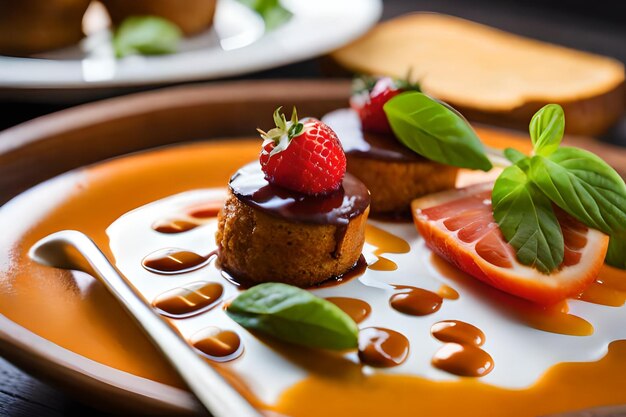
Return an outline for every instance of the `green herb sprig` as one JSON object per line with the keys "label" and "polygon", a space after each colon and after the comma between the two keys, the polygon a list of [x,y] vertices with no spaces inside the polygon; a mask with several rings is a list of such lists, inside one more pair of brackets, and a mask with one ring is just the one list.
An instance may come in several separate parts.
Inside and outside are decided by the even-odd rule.
{"label": "green herb sprig", "polygon": [[531,120],[529,129],[533,147],[533,156],[527,156],[508,148],[504,155],[514,164],[504,169],[494,185],[492,200],[494,217],[507,241],[516,249],[518,261],[531,266],[546,274],[558,269],[563,259],[564,253],[563,235],[552,208],[554,204],[587,226],[601,231],[611,236],[606,263],[626,270],[626,185],[618,173],[599,157],[590,152],[576,148],[560,146],[565,126],[564,110],[558,105],[550,103],[538,111]]}
{"label": "green herb sprig", "polygon": [[309,292],[290,285],[279,283],[265,283],[253,287],[242,293],[227,307],[226,312],[231,318],[246,329],[259,331],[284,341],[309,347],[339,350],[356,348],[358,344],[358,328],[355,322],[344,312],[338,307],[329,301],[316,297]]}
{"label": "green herb sprig", "polygon": [[458,112],[449,106],[420,92],[411,91],[399,94],[387,102],[383,107],[395,136],[406,146],[415,152],[427,158],[440,163],[464,168],[488,171],[492,168],[492,164],[486,154],[483,145],[470,125]]}
{"label": "green herb sprig", "polygon": [[273,30],[287,21],[292,17],[292,13],[281,5],[280,0],[239,0],[239,2],[250,8],[259,14],[264,19],[266,30]]}
{"label": "green herb sprig", "polygon": [[114,33],[113,40],[113,46],[117,57],[119,58],[134,54],[151,55],[167,54],[175,52],[182,37],[182,31],[173,23],[166,19],[156,16],[131,16],[124,20]]}

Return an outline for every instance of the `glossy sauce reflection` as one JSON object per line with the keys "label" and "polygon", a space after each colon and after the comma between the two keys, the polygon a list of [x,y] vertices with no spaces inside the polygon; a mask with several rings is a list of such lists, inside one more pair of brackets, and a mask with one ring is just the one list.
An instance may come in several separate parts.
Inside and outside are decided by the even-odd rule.
{"label": "glossy sauce reflection", "polygon": [[409,350],[409,340],[402,334],[390,329],[375,327],[360,329],[359,336],[359,347],[358,356],[362,363],[374,367],[393,367],[402,364],[408,356]]}
{"label": "glossy sauce reflection", "polygon": [[209,260],[211,256],[203,256],[193,252],[175,248],[166,248],[154,252],[145,257],[141,264],[149,271],[159,274],[172,274],[188,272],[199,268],[205,265]]}
{"label": "glossy sauce reflection", "polygon": [[239,337],[234,331],[221,329],[216,327],[208,327],[193,335],[190,340],[191,345],[209,359],[214,361],[221,362],[229,361],[235,359],[241,355],[243,351],[243,346]]}
{"label": "glossy sauce reflection", "polygon": [[433,292],[420,288],[400,285],[396,285],[395,288],[401,292],[392,295],[389,301],[390,305],[396,310],[407,315],[422,316],[431,314],[439,310],[442,304],[443,300],[441,296]]}
{"label": "glossy sauce reflection", "polygon": [[153,306],[162,314],[170,317],[177,318],[188,317],[205,311],[216,304],[223,294],[223,286],[215,282],[195,282],[182,287],[175,288],[157,296],[153,302]]}
{"label": "glossy sauce reflection", "polygon": [[344,297],[329,297],[325,299],[331,302],[336,305],[353,319],[356,323],[360,323],[366,319],[370,315],[371,311],[371,306],[366,302],[362,300],[354,298]]}

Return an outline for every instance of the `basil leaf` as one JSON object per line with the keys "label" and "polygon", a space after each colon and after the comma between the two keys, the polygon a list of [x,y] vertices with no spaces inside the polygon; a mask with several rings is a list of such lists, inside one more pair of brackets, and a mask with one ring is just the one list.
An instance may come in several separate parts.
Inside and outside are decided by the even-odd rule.
{"label": "basil leaf", "polygon": [[589,152],[581,149],[568,147],[561,147],[548,157],[536,156],[531,159],[531,167],[529,174],[533,182],[557,205],[571,215],[590,227],[600,230],[609,235],[626,231],[626,186],[622,178],[604,160]]}
{"label": "basil leaf", "polygon": [[511,163],[515,164],[524,159],[528,158],[527,155],[526,155],[519,151],[513,148],[506,148],[504,151],[504,155]]}
{"label": "basil leaf", "polygon": [[292,16],[291,12],[282,6],[279,0],[239,0],[239,2],[250,8],[259,14],[264,19],[266,30],[272,30],[289,20]]}
{"label": "basil leaf", "polygon": [[541,272],[547,274],[558,268],[563,261],[564,253],[564,240],[561,229],[552,207],[550,200],[530,181],[525,172],[529,160],[524,160],[518,165],[512,165],[503,170],[494,185],[492,196],[493,215],[505,238],[513,247],[516,251],[519,262],[537,269]]}
{"label": "basil leaf", "polygon": [[440,163],[465,168],[489,171],[493,166],[487,157],[482,144],[469,124],[452,109],[420,92],[404,92],[394,97],[384,105],[384,110],[394,133],[403,144],[417,153],[427,158]]}
{"label": "basil leaf", "polygon": [[315,296],[309,292],[290,285],[278,283],[264,283],[251,288],[239,295],[227,308],[226,313],[236,322],[247,329],[254,330],[265,333],[287,342],[312,347],[338,350],[358,347],[358,327],[352,319],[334,304]]}
{"label": "basil leaf", "polygon": [[561,106],[557,104],[548,104],[535,113],[531,120],[529,130],[535,154],[543,156],[548,156],[557,150],[564,134],[565,122],[565,118],[563,110]]}
{"label": "basil leaf", "polygon": [[606,263],[617,268],[626,269],[626,232],[622,232],[612,235],[610,238],[609,245],[607,253],[605,260]]}
{"label": "basil leaf", "polygon": [[173,23],[163,18],[156,16],[133,16],[124,20],[114,34],[113,43],[114,49],[117,57],[122,57],[133,54],[154,55],[171,53],[176,51],[180,40],[182,36],[181,30]]}

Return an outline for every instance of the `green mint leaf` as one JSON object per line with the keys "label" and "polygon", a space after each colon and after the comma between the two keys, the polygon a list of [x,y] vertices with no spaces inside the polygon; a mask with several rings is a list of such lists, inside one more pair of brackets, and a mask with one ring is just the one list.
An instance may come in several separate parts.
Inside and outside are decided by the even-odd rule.
{"label": "green mint leaf", "polygon": [[529,157],[526,155],[519,151],[513,148],[507,148],[503,151],[505,158],[511,162],[511,163],[515,164]]}
{"label": "green mint leaf", "polygon": [[156,16],[133,16],[124,20],[115,32],[113,39],[113,44],[116,56],[120,58],[125,56],[134,54],[153,55],[173,53],[177,50],[178,44],[182,36],[181,30],[173,23],[163,18]]}
{"label": "green mint leaf", "polygon": [[353,348],[358,346],[358,327],[350,317],[335,305],[308,292],[293,286],[279,283],[264,283],[251,288],[239,295],[227,308],[226,313],[236,322],[247,329],[254,330],[267,334],[284,341],[305,346],[338,350]]}
{"label": "green mint leaf", "polygon": [[568,147],[561,147],[548,157],[534,156],[531,160],[530,178],[553,202],[565,211],[589,227],[600,230],[609,235],[626,231],[626,186],[622,178],[605,162],[600,158],[592,153],[581,149]]}
{"label": "green mint leaf", "polygon": [[281,5],[280,0],[239,0],[239,2],[250,8],[259,14],[264,19],[266,30],[273,30],[287,21],[292,17],[292,13]]}
{"label": "green mint leaf", "polygon": [[557,150],[564,134],[565,122],[565,117],[562,107],[557,104],[548,104],[539,110],[532,118],[529,126],[529,130],[535,154],[543,156],[548,156]]}
{"label": "green mint leaf", "polygon": [[420,92],[405,92],[394,97],[384,105],[384,110],[394,133],[403,144],[417,153],[427,158],[440,163],[465,168],[489,171],[492,166],[478,137],[467,121],[454,110]]}
{"label": "green mint leaf", "polygon": [[626,269],[626,232],[623,232],[614,234],[610,238],[609,245],[607,253],[605,260],[606,263],[614,267],[622,269]]}
{"label": "green mint leaf", "polygon": [[525,265],[531,266],[543,273],[547,274],[557,269],[563,261],[564,253],[564,240],[560,226],[554,212],[550,201],[529,179],[525,171],[528,167],[528,160],[523,160],[520,164],[507,167],[500,175],[494,185],[492,195],[493,215],[505,238],[515,248],[518,261]]}

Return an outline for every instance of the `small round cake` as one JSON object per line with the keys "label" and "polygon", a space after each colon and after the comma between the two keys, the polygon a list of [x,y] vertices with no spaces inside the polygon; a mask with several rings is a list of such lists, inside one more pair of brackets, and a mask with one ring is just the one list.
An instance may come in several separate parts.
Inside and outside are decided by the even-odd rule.
{"label": "small round cake", "polygon": [[78,43],[84,36],[82,29],[82,20],[91,0],[7,0],[0,2],[0,54],[23,56],[64,47]]}
{"label": "small round cake", "polygon": [[301,287],[309,287],[335,277],[339,277],[352,269],[360,257],[364,241],[365,226],[369,211],[370,195],[364,184],[350,174],[346,174],[339,189],[329,194],[317,196],[306,195],[270,184],[266,179],[258,163],[251,163],[238,171],[230,180],[228,197],[219,217],[219,225],[216,237],[219,248],[219,266],[236,278],[250,283],[273,282],[282,282]]}
{"label": "small round cake", "polygon": [[353,176],[346,173],[346,157],[335,132],[319,120],[312,118],[298,120],[295,107],[289,122],[278,108],[274,113],[275,127],[267,132],[259,130],[264,140],[258,162],[245,165],[230,180],[228,197],[218,217],[218,230],[216,236],[219,251],[218,264],[235,279],[249,283],[280,282],[303,287],[309,287],[343,275],[357,265],[365,239],[365,227],[369,211],[370,195],[364,184]]}
{"label": "small round cake", "polygon": [[412,200],[427,194],[447,189],[454,188],[458,171],[457,167],[441,164],[422,157],[400,143],[392,133],[375,133],[364,131],[357,113],[351,109],[339,109],[324,116],[322,120],[337,133],[347,157],[347,171],[361,180],[371,192],[371,206],[372,214],[379,217],[410,218],[410,204]]}

